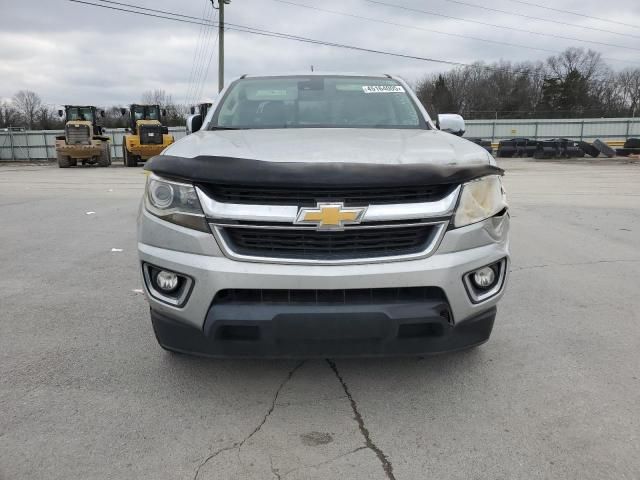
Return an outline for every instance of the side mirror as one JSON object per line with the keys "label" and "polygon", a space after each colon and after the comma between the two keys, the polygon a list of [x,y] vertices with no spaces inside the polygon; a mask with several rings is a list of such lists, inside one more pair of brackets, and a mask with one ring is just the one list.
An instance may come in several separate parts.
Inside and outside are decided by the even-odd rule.
{"label": "side mirror", "polygon": [[60,109],[59,111],[58,109],[58,115],[61,119],[64,115],[64,111]]}
{"label": "side mirror", "polygon": [[165,109],[164,108],[161,112],[162,116],[165,117],[167,116],[167,110]]}
{"label": "side mirror", "polygon": [[438,127],[441,131],[444,131],[458,136],[462,136],[465,132],[465,123],[463,117],[457,114],[439,114],[437,123]]}
{"label": "side mirror", "polygon": [[103,119],[105,117],[105,113],[104,110],[100,110],[100,115]]}
{"label": "side mirror", "polygon": [[191,105],[190,110],[191,115],[195,114],[195,108],[196,107],[192,106]]}
{"label": "side mirror", "polygon": [[123,117],[126,113],[126,108],[120,108],[121,117],[122,115]]}
{"label": "side mirror", "polygon": [[187,119],[186,126],[187,130],[187,134],[195,133],[201,129],[202,125],[202,116],[198,114],[194,115],[190,115]]}

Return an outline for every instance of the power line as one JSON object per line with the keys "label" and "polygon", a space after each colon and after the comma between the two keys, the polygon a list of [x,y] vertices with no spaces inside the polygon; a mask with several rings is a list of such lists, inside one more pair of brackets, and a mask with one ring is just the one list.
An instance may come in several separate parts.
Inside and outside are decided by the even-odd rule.
{"label": "power line", "polygon": [[608,19],[588,15],[572,11],[567,10],[559,9],[521,0],[507,0],[517,3],[536,7],[552,11],[560,12],[600,21],[615,24],[622,25],[627,27],[636,28],[640,28],[637,24],[635,25],[625,23]]}
{"label": "power line", "polygon": [[213,27],[209,25],[213,18],[213,13],[214,11],[210,4],[207,0],[201,0],[205,3],[203,7],[207,9],[207,13],[203,20],[206,25],[204,26],[202,44],[196,62],[196,68],[193,81],[193,87],[191,91],[191,95],[189,98],[189,103],[193,103],[193,99],[196,95],[199,85],[200,79],[208,51],[209,42],[211,37],[211,31]]}
{"label": "power line", "polygon": [[[156,9],[153,9],[135,5],[119,2],[111,0],[96,0],[104,3],[113,4],[117,5],[130,7],[145,11],[159,13],[190,19],[200,20],[200,18],[192,16],[180,14],[173,12]],[[204,20],[204,17],[206,8],[206,4],[204,4],[202,16]],[[113,8],[111,9],[118,10],[122,9]],[[79,3],[89,3],[87,2],[76,2]],[[150,16],[155,16],[154,14]]]}
{"label": "power line", "polygon": [[[274,0],[274,1],[285,4],[350,17],[399,27],[406,28],[462,38],[514,47],[548,52],[553,53],[561,53],[560,51],[500,41],[465,35],[446,32],[404,24],[343,12],[316,7],[311,5],[301,4],[285,0]],[[640,48],[631,47],[586,40],[582,40],[570,37],[565,37],[549,34],[549,36],[571,40],[574,40],[614,47],[631,49],[640,51]],[[435,14],[449,18],[501,28],[507,28],[511,30],[518,30],[518,29],[469,20],[445,15]],[[409,10],[424,13],[431,14],[430,12],[406,7],[397,7]],[[394,5],[372,0],[365,0],[370,2],[390,6]],[[520,30],[529,33],[538,33],[533,31]],[[610,59],[612,60],[626,62],[625,60]]]}
{"label": "power line", "polygon": [[215,39],[213,44],[211,50],[202,82],[199,90],[195,100],[198,101],[201,99],[208,78],[208,74],[212,59],[214,55],[215,49],[219,39],[219,33],[220,32],[216,31]]}
{"label": "power line", "polygon": [[[429,15],[452,19],[494,27],[524,32],[527,33],[547,36],[575,41],[590,43],[598,43],[604,45],[620,47],[620,46],[576,38],[544,33],[523,29],[494,24],[485,22],[447,15],[431,11],[414,8],[403,5],[394,4],[376,0],[365,0],[367,2],[408,11],[421,13]],[[608,33],[623,36],[636,38],[640,39],[640,35],[630,34],[606,30],[600,30]],[[554,22],[555,23],[559,23],[563,25],[583,27],[577,25],[565,24],[562,22]],[[480,6],[476,5],[477,8],[485,8]],[[626,47],[622,46],[622,48],[630,48]],[[589,30],[593,30],[591,27]]]}
{"label": "power line", "polygon": [[[594,31],[598,31],[608,33],[619,34],[619,32],[614,32],[609,30],[569,23],[561,21],[517,13],[476,4],[466,2],[459,0],[443,0],[452,3],[485,10],[529,19],[541,21],[567,26]],[[629,33],[624,35],[630,35]]]}
{"label": "power line", "polygon": [[208,1],[209,0],[203,0],[211,7],[209,10],[209,14],[206,20],[209,26],[205,28],[205,38],[197,68],[195,79],[195,84],[190,101],[193,104],[197,99],[201,84],[203,80],[204,71],[207,64],[207,59],[209,50],[214,37],[213,32],[215,29],[215,24],[211,22],[213,21],[215,11]]}
{"label": "power line", "polygon": [[[334,47],[379,54],[397,57],[450,65],[455,66],[466,66],[470,67],[475,65],[468,63],[404,54],[330,42],[309,38],[297,36],[281,32],[277,32],[226,22],[225,28],[231,30],[263,36],[292,40],[307,43]],[[180,17],[193,18],[194,20],[185,19],[143,12],[105,5],[95,3],[83,0],[68,0],[70,2],[135,14],[185,23],[197,25],[217,25],[217,22],[211,23],[205,23],[196,17],[191,17],[183,15],[179,15]],[[518,72],[504,68],[497,67],[483,66],[483,68],[526,74],[531,74],[531,72],[525,71]],[[164,11],[169,15],[175,15],[174,13]],[[146,8],[143,10],[154,11],[156,10]],[[127,5],[136,8],[138,8],[134,5]]]}
{"label": "power line", "polygon": [[[524,75],[534,77],[540,77],[545,75],[541,73],[534,73],[527,69],[519,70],[515,70],[503,67],[494,66],[479,64],[471,64],[457,61],[453,61],[387,51],[351,45],[325,41],[278,32],[271,31],[237,24],[226,23],[224,28],[232,30],[267,37],[279,38],[306,43],[346,49],[356,51],[379,54],[394,57],[455,66],[482,68],[493,71],[501,71],[507,73]],[[203,23],[198,20],[193,20],[177,18],[115,7],[94,3],[83,0],[67,0],[71,2],[87,5],[157,18],[198,25]],[[171,12],[166,12],[171,15]]]}
{"label": "power line", "polygon": [[[204,29],[204,25],[200,25],[200,27],[197,41],[196,42],[196,49],[195,49],[188,81],[187,86],[187,92],[184,101],[186,105],[190,99],[190,95],[192,88],[192,83],[194,79],[194,76],[196,64],[196,59],[197,59],[201,44],[201,39]],[[207,0],[204,0],[201,18],[204,23],[205,20],[207,4]],[[110,1],[106,3],[112,3],[120,5],[126,5],[119,2],[112,2]],[[100,0],[105,2],[108,0]],[[158,12],[162,12],[159,9]]]}

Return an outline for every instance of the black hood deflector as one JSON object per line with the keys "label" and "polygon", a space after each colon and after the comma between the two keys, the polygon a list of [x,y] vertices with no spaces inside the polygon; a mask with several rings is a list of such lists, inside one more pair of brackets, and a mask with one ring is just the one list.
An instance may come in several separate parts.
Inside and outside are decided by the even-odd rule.
{"label": "black hood deflector", "polygon": [[146,162],[145,169],[153,172],[159,175],[199,183],[208,183],[284,187],[298,186],[305,187],[377,187],[458,184],[488,175],[503,175],[504,171],[499,167],[487,164],[464,165],[402,164],[347,163],[275,162],[231,157],[203,156],[188,158],[166,155],[158,155]]}

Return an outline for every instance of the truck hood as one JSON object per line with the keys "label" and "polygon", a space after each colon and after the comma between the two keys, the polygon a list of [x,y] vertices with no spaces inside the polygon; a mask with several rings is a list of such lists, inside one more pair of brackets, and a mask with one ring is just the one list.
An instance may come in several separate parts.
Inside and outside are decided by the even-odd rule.
{"label": "truck hood", "polygon": [[365,129],[301,128],[297,129],[266,129],[201,131],[183,138],[166,149],[162,154],[176,157],[193,158],[200,156],[210,156],[244,158],[271,162],[344,163],[365,163],[383,165],[421,164],[444,165],[463,165],[495,164],[493,157],[480,146],[459,137],[438,130],[398,129]]}

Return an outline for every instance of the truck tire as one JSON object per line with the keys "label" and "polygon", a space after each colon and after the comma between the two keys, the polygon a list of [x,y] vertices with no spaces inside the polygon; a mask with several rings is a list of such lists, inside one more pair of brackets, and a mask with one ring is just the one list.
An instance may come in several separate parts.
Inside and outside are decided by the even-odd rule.
{"label": "truck tire", "polygon": [[107,143],[103,144],[102,150],[97,162],[98,167],[109,167],[111,163],[110,156],[109,147]]}
{"label": "truck tire", "polygon": [[597,139],[593,142],[593,146],[598,149],[601,153],[609,158],[611,158],[615,156],[616,155],[616,151],[610,147],[605,143],[602,141],[598,139]]}
{"label": "truck tire", "polygon": [[640,147],[640,138],[630,138],[625,141],[624,146],[625,149],[639,149]]}
{"label": "truck tire", "polygon": [[63,155],[58,153],[57,156],[57,161],[59,168],[67,168],[71,166],[71,160],[69,156]]}
{"label": "truck tire", "polygon": [[585,141],[579,141],[578,144],[581,150],[586,154],[594,158],[598,157],[600,153],[600,151],[595,147],[589,143]]}
{"label": "truck tire", "polygon": [[135,155],[129,154],[128,150],[127,149],[125,143],[123,139],[123,162],[125,167],[136,167],[137,165],[137,159]]}

